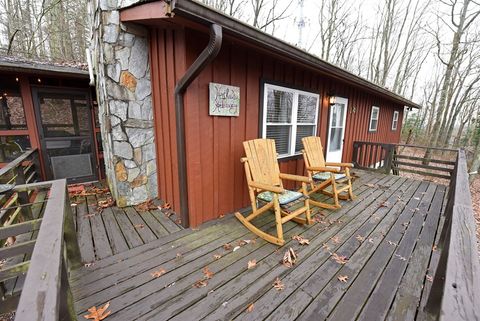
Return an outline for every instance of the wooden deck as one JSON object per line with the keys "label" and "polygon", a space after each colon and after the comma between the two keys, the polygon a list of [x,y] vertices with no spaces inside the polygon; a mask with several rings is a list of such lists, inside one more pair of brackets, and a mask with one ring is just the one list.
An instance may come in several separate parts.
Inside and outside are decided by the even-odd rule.
{"label": "wooden deck", "polygon": [[71,197],[71,201],[76,206],[72,206],[72,210],[75,218],[77,237],[81,253],[82,262],[88,263],[107,258],[108,257],[148,243],[183,229],[182,225],[177,224],[160,210],[138,211],[133,207],[120,208],[115,206],[101,209],[98,206],[98,202],[107,198],[107,195],[98,194],[100,195],[76,196]]}
{"label": "wooden deck", "polygon": [[[343,202],[341,209],[317,215],[316,223],[306,227],[289,222],[284,225],[286,244],[281,248],[257,238],[231,216],[206,224],[197,230],[183,229],[164,236],[150,234],[149,238],[133,228],[136,223],[122,224],[128,220],[135,222],[127,211],[121,212],[114,208],[99,215],[84,218],[88,205],[77,207],[77,217],[79,240],[93,240],[88,255],[99,260],[72,273],[70,280],[77,314],[81,320],[88,308],[110,302],[111,320],[321,320],[411,320],[424,318],[422,311],[431,283],[431,274],[438,262],[439,252],[435,247],[443,221],[441,214],[445,206],[446,186],[357,170],[358,179],[353,183],[357,199],[351,202]],[[289,246],[299,255],[296,264],[290,269],[280,263]],[[263,215],[254,222],[266,229],[274,229],[273,215]],[[296,234],[311,240],[309,245],[300,245],[290,238]],[[272,285],[278,277],[284,285],[283,290],[277,290]],[[348,258],[345,264],[335,262],[336,255]],[[256,267],[247,270],[247,262],[256,259]],[[97,247],[97,234],[108,235]],[[135,233],[138,237],[136,242],[125,235]],[[150,229],[155,234],[147,219],[139,215]],[[205,280],[205,269],[214,274]],[[123,230],[123,225],[130,226],[128,232]],[[346,283],[338,279],[347,276]],[[97,233],[98,227],[103,228],[102,233]]]}

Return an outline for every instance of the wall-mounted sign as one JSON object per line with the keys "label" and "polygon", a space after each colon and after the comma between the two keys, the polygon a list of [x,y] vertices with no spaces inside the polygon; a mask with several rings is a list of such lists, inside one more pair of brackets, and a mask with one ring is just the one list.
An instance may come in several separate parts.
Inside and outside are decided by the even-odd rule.
{"label": "wall-mounted sign", "polygon": [[214,116],[239,116],[240,110],[240,87],[231,86],[227,85],[214,83],[209,83],[209,115]]}

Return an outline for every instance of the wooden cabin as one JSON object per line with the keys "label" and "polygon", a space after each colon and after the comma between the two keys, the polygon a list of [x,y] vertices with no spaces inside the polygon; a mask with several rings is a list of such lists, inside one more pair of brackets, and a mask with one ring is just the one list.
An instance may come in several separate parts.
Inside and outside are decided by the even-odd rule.
{"label": "wooden cabin", "polygon": [[[159,197],[171,203],[177,211],[189,213],[182,215],[184,221],[193,226],[247,206],[248,202],[246,183],[240,159],[243,155],[242,141],[260,137],[275,139],[281,172],[304,175],[304,165],[300,154],[302,137],[316,135],[321,136],[327,161],[352,161],[353,141],[399,143],[404,107],[420,108],[417,104],[335,66],[232,18],[192,1],[178,1],[171,5],[163,0],[141,4],[121,11],[120,21],[127,24],[142,24],[148,28],[148,37],[154,116]],[[211,54],[211,61],[200,67],[184,89],[183,106],[179,106],[175,94],[176,87],[206,47],[219,45],[218,53]],[[219,35],[214,34],[211,25],[217,26]],[[180,122],[174,115],[184,117]]]}
{"label": "wooden cabin", "polygon": [[3,57],[0,62],[0,163],[2,167],[16,158],[28,149],[37,149],[41,166],[40,171],[44,180],[67,178],[69,182],[82,182],[98,180],[104,177],[102,148],[97,114],[98,110],[94,93],[89,85],[89,76],[87,71],[76,66],[47,63],[41,63]]}

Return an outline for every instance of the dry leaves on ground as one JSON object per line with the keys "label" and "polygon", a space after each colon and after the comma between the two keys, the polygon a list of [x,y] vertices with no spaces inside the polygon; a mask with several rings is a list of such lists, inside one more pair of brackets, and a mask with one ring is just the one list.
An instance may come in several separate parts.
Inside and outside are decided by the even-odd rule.
{"label": "dry leaves on ground", "polygon": [[365,239],[365,237],[360,236],[362,235],[357,235],[356,238],[359,242],[363,242]]}
{"label": "dry leaves on ground", "polygon": [[284,290],[285,286],[281,280],[277,277],[272,285],[273,285],[274,288],[278,291]]}
{"label": "dry leaves on ground", "polygon": [[247,264],[247,269],[251,269],[255,268],[257,263],[255,259],[251,260],[249,260]]}
{"label": "dry leaves on ground", "polygon": [[337,253],[333,253],[332,255],[332,259],[337,263],[342,264],[346,264],[348,262],[348,258],[345,256],[338,255]]}
{"label": "dry leaves on ground", "polygon": [[222,256],[223,255],[215,254],[213,256],[215,260],[217,260],[221,258]]}
{"label": "dry leaves on ground", "polygon": [[247,308],[247,312],[250,313],[252,312],[254,308],[254,304],[252,303],[250,304],[249,304]]}
{"label": "dry leaves on ground", "polygon": [[135,224],[134,227],[138,229],[140,229],[144,228],[144,224]]}
{"label": "dry leaves on ground", "polygon": [[337,278],[338,280],[344,283],[347,283],[348,277],[347,275],[339,275]]}
{"label": "dry leaves on ground", "polygon": [[429,275],[426,275],[426,279],[430,282],[433,282],[433,277]]}
{"label": "dry leaves on ground", "polygon": [[165,209],[170,209],[171,207],[170,203],[166,202],[165,203],[159,206],[158,205],[158,209],[162,210]]}
{"label": "dry leaves on ground", "polygon": [[135,209],[139,212],[145,212],[150,210],[154,210],[158,208],[158,206],[154,204],[154,200],[152,199],[151,199],[137,205],[135,205]]}
{"label": "dry leaves on ground", "polygon": [[229,243],[227,243],[223,245],[224,250],[228,251],[232,249],[232,245]]}
{"label": "dry leaves on ground", "polygon": [[162,268],[158,270],[151,273],[151,275],[153,278],[157,278],[161,276],[167,272],[165,269]]}
{"label": "dry leaves on ground", "polygon": [[94,321],[99,321],[104,320],[107,316],[111,314],[111,311],[104,312],[109,308],[110,302],[107,302],[105,305],[97,309],[98,308],[94,306],[88,309],[88,313],[89,311],[91,313],[83,316],[87,319],[90,319]]}
{"label": "dry leaves on ground", "polygon": [[294,235],[293,237],[292,235],[292,239],[298,241],[299,244],[302,245],[309,245],[310,243],[310,241],[308,239],[304,238],[303,237],[298,235]]}
{"label": "dry leaves on ground", "polygon": [[205,280],[200,280],[196,281],[193,285],[193,287],[199,288],[204,287],[206,287],[208,284],[209,283]]}
{"label": "dry leaves on ground", "polygon": [[283,257],[282,264],[287,267],[290,268],[296,263],[297,257],[297,256],[294,250],[290,247],[285,253]]}
{"label": "dry leaves on ground", "polygon": [[333,243],[338,244],[341,242],[341,238],[340,240],[339,236],[334,236],[336,237],[332,237],[331,239]]}
{"label": "dry leaves on ground", "polygon": [[202,271],[204,275],[204,278],[207,279],[211,279],[215,273],[209,270],[208,266],[206,266]]}
{"label": "dry leaves on ground", "polygon": [[366,186],[371,188],[375,188],[376,186],[377,185],[373,184],[367,183],[369,184],[365,184]]}
{"label": "dry leaves on ground", "polygon": [[114,206],[115,202],[113,198],[108,198],[104,200],[99,200],[97,204],[98,208],[101,209],[108,208]]}
{"label": "dry leaves on ground", "polygon": [[382,202],[379,206],[379,208],[384,207],[388,207],[392,204],[389,203],[391,202],[386,201]]}

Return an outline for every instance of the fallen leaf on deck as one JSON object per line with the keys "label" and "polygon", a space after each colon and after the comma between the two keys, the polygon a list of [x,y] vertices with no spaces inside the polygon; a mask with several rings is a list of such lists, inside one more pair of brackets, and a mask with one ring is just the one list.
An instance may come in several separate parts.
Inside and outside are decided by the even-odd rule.
{"label": "fallen leaf on deck", "polygon": [[347,283],[348,277],[347,275],[339,275],[337,278],[338,280],[344,283]]}
{"label": "fallen leaf on deck", "polygon": [[323,243],[322,248],[323,249],[327,250],[328,252],[330,249],[330,245],[329,247],[327,243]]}
{"label": "fallen leaf on deck", "polygon": [[165,203],[157,207],[160,209],[170,209],[171,207],[171,205],[167,202],[165,202]]}
{"label": "fallen leaf on deck", "polygon": [[357,235],[356,238],[359,242],[363,242],[365,239],[366,238],[359,235]]}
{"label": "fallen leaf on deck", "polygon": [[373,184],[365,184],[366,186],[371,188],[375,188],[375,185]]}
{"label": "fallen leaf on deck", "polygon": [[114,198],[109,198],[105,200],[101,200],[97,202],[98,207],[103,209],[104,208],[112,207],[115,203],[116,202],[112,199]]}
{"label": "fallen leaf on deck", "polygon": [[336,253],[333,253],[332,255],[332,259],[337,263],[342,264],[346,264],[348,262],[348,258],[345,256],[341,256]]}
{"label": "fallen leaf on deck", "polygon": [[177,253],[176,256],[176,258],[180,258],[182,255],[182,253]]}
{"label": "fallen leaf on deck", "polygon": [[228,302],[229,301],[226,301],[222,303],[222,306],[225,307],[227,306]]}
{"label": "fallen leaf on deck", "polygon": [[373,244],[374,243],[374,239],[373,238],[369,238],[368,241],[368,242]]}
{"label": "fallen leaf on deck", "polygon": [[333,243],[337,244],[341,242],[341,239],[337,236],[333,237],[330,239],[334,242]]}
{"label": "fallen leaf on deck", "polygon": [[224,217],[225,215],[224,214],[220,214],[218,218],[220,219]]}
{"label": "fallen leaf on deck", "polygon": [[298,235],[294,235],[293,237],[292,235],[292,239],[298,241],[299,244],[302,245],[309,245],[310,243],[311,242],[307,239],[303,238],[303,237]]}
{"label": "fallen leaf on deck", "polygon": [[136,228],[140,228],[138,229],[144,228],[144,224],[135,224],[134,227]]}
{"label": "fallen leaf on deck", "polygon": [[94,262],[88,262],[90,263],[86,263],[85,262],[84,267],[88,267],[86,268],[93,266],[94,264]]}
{"label": "fallen leaf on deck", "polygon": [[145,212],[151,210],[157,209],[158,208],[154,203],[152,199],[150,199],[135,206],[135,209],[140,212]]}
{"label": "fallen leaf on deck", "polygon": [[199,288],[204,287],[206,287],[208,284],[209,283],[205,280],[200,280],[196,281],[193,285],[193,287]]}
{"label": "fallen leaf on deck", "polygon": [[434,252],[437,251],[437,247],[435,244],[432,248],[433,253]]}
{"label": "fallen leaf on deck", "polygon": [[254,304],[252,303],[248,305],[247,310],[248,313],[252,312],[254,308]]}
{"label": "fallen leaf on deck", "polygon": [[433,277],[429,275],[426,275],[426,279],[430,282],[433,282]]}
{"label": "fallen leaf on deck", "polygon": [[233,248],[233,252],[234,252],[239,249],[240,249],[240,246],[236,246]]}
{"label": "fallen leaf on deck", "polygon": [[111,314],[111,311],[104,312],[109,308],[110,302],[107,302],[105,305],[99,308],[98,309],[94,306],[88,309],[88,313],[89,311],[91,313],[83,316],[87,319],[91,319],[94,321],[99,321],[104,320],[107,316]]}
{"label": "fallen leaf on deck", "polygon": [[181,225],[182,223],[182,222],[181,218],[177,218],[175,221],[176,224]]}
{"label": "fallen leaf on deck", "polygon": [[388,239],[387,243],[394,246],[398,246],[396,243],[389,240]]}
{"label": "fallen leaf on deck", "polygon": [[228,251],[232,249],[232,245],[228,243],[227,243],[223,245],[224,250]]}
{"label": "fallen leaf on deck", "polygon": [[287,267],[290,268],[296,263],[297,256],[293,249],[290,247],[285,253],[283,257],[282,264]]}
{"label": "fallen leaf on deck", "polygon": [[406,258],[398,254],[395,254],[393,255],[403,261],[406,261]]}
{"label": "fallen leaf on deck", "polygon": [[215,273],[209,270],[208,266],[206,266],[202,271],[204,275],[204,278],[207,279],[211,279]]}
{"label": "fallen leaf on deck", "polygon": [[387,201],[383,202],[379,205],[380,209],[382,207],[389,207],[390,205],[391,204]]}
{"label": "fallen leaf on deck", "polygon": [[223,255],[215,254],[213,256],[215,260],[217,260],[221,258],[222,256]]}
{"label": "fallen leaf on deck", "polygon": [[166,273],[166,270],[162,268],[158,270],[151,273],[151,275],[153,278],[157,278],[161,276]]}
{"label": "fallen leaf on deck", "polygon": [[253,260],[249,260],[247,264],[247,269],[252,269],[256,267],[256,263],[257,263],[255,259]]}
{"label": "fallen leaf on deck", "polygon": [[285,286],[284,285],[281,280],[277,277],[274,282],[273,285],[274,288],[278,291],[279,291],[283,290]]}
{"label": "fallen leaf on deck", "polygon": [[79,205],[76,203],[71,203],[71,207],[75,207]]}
{"label": "fallen leaf on deck", "polygon": [[413,197],[414,200],[420,200],[420,198],[418,197]]}

